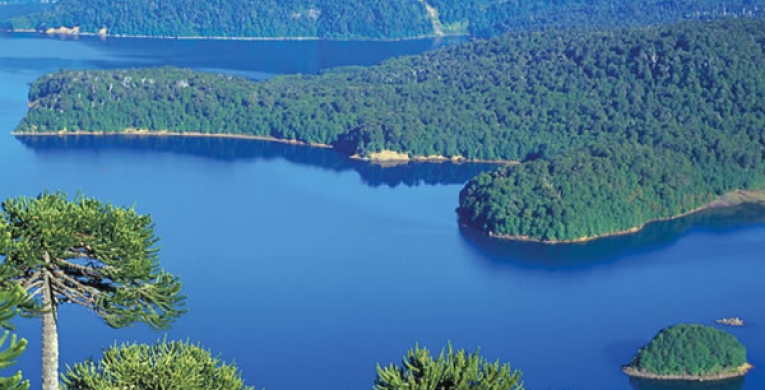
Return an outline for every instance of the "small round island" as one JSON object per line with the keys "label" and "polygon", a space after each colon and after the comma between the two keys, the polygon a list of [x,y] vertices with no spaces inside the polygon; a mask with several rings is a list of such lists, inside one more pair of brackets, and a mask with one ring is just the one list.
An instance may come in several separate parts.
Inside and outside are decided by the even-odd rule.
{"label": "small round island", "polygon": [[728,379],[745,375],[752,367],[746,360],[746,349],[733,335],[715,328],[701,325],[689,324],[680,324],[663,329],[652,339],[650,343],[640,349],[629,365],[623,367],[623,371],[629,376],[659,380],[677,380],[704,381]]}

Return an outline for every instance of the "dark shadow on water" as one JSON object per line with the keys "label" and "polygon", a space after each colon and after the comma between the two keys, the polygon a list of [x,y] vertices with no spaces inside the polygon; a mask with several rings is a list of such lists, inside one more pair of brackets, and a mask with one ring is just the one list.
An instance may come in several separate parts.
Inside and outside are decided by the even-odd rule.
{"label": "dark shadow on water", "polygon": [[135,154],[143,154],[160,152],[194,156],[221,161],[262,161],[281,159],[300,165],[316,167],[330,171],[340,172],[353,170],[359,173],[364,184],[373,187],[384,186],[395,187],[399,185],[414,186],[425,184],[432,185],[460,185],[482,172],[496,168],[495,164],[423,163],[413,162],[386,167],[359,160],[354,160],[331,149],[317,148],[273,142],[207,137],[151,137],[129,136],[78,136],[74,137],[40,136],[36,137],[18,136],[17,139],[28,148],[40,155],[52,155],[62,153],[101,153],[117,150]]}
{"label": "dark shadow on water", "polygon": [[635,378],[628,379],[633,390],[739,390],[743,389],[745,377],[740,377],[728,380],[705,382],[677,381],[663,381]]}
{"label": "dark shadow on water", "polygon": [[[75,69],[92,67],[100,69],[125,68],[155,66],[176,66],[203,71],[220,72],[239,75],[254,79],[260,79],[277,74],[315,74],[326,69],[341,66],[365,66],[378,64],[386,59],[406,55],[415,55],[427,51],[463,43],[468,39],[464,37],[448,37],[436,39],[420,39],[401,41],[342,41],[320,40],[221,40],[122,38],[83,36],[76,37],[35,33],[0,33],[0,39],[28,40],[31,47],[45,39],[65,41],[77,40],[78,44],[71,47],[76,62],[64,61],[56,65],[55,70],[62,67]],[[96,53],[78,57],[76,50],[82,47],[90,48]],[[0,7],[1,18],[8,7]],[[48,61],[42,64],[56,63]]]}
{"label": "dark shadow on water", "polygon": [[375,65],[386,59],[397,56],[419,54],[426,51],[462,43],[467,39],[463,37],[454,37],[442,39],[424,39],[392,42],[388,41],[269,40],[256,41],[227,40],[189,40],[126,38],[108,38],[104,41],[95,37],[86,37],[80,41],[93,48],[104,49],[116,56],[151,62],[155,65],[169,65],[195,68],[221,68],[227,73],[231,71],[256,71],[275,74],[314,74],[325,69],[339,66],[358,65]]}
{"label": "dark shadow on water", "polygon": [[461,228],[461,235],[468,245],[492,263],[539,269],[567,269],[586,268],[598,264],[613,261],[624,255],[652,251],[672,244],[691,231],[731,232],[748,225],[765,223],[765,206],[753,204],[745,204],[734,207],[710,209],[679,219],[648,224],[645,228],[634,234],[608,237],[584,243],[551,245],[529,242],[494,239],[474,230]]}

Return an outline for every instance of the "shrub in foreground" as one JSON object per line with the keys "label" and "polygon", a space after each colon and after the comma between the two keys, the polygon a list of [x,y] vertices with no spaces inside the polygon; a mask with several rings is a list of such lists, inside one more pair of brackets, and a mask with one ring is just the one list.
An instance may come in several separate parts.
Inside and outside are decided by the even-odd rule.
{"label": "shrub in foreground", "polygon": [[465,390],[469,389],[482,390],[523,390],[522,373],[516,370],[511,370],[509,364],[491,363],[479,355],[479,350],[472,354],[460,350],[455,352],[450,343],[446,351],[442,350],[438,358],[434,359],[427,349],[421,349],[417,346],[413,349],[408,351],[404,358],[402,367],[397,367],[393,364],[384,368],[378,365],[377,369],[378,375],[373,389],[377,390]]}
{"label": "shrub in foreground", "polygon": [[104,351],[102,359],[95,361],[91,360],[69,367],[63,377],[63,390],[91,390],[124,389],[159,390],[252,390],[252,387],[245,386],[241,374],[233,363],[225,363],[200,346],[181,341],[161,341],[153,345],[137,344],[114,346]]}

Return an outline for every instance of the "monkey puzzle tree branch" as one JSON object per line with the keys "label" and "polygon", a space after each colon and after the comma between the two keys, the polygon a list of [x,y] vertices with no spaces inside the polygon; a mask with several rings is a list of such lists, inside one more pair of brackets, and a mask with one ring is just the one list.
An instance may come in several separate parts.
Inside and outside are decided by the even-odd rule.
{"label": "monkey puzzle tree branch", "polygon": [[25,290],[30,291],[36,285],[38,288],[41,283],[42,285],[42,280],[41,275],[39,271],[35,271],[28,274],[28,276],[24,276],[18,279],[21,285]]}
{"label": "monkey puzzle tree branch", "polygon": [[82,281],[70,276],[65,272],[61,270],[53,270],[52,273],[59,280],[65,283],[69,286],[77,289],[82,291],[86,291],[87,289],[85,285],[83,285]]}
{"label": "monkey puzzle tree branch", "polygon": [[107,277],[103,271],[107,271],[111,268],[106,266],[101,267],[97,267],[89,265],[82,265],[74,263],[64,260],[57,260],[57,265],[61,268],[65,269],[70,272],[76,272],[80,273],[84,277],[89,277],[103,279]]}
{"label": "monkey puzzle tree branch", "polygon": [[55,289],[54,289],[58,295],[62,295],[64,298],[70,302],[76,303],[82,306],[92,309],[94,308],[96,302],[94,298],[88,294],[85,293],[74,288],[69,287],[65,283],[58,279],[52,277],[51,282]]}

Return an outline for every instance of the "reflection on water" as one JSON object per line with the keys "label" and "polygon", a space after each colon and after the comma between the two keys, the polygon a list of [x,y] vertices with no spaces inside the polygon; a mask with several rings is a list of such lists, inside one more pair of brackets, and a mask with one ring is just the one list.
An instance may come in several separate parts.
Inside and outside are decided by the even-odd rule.
{"label": "reflection on water", "polygon": [[634,234],[608,237],[584,243],[551,245],[529,242],[494,239],[471,229],[461,229],[463,239],[485,258],[492,262],[514,265],[531,268],[545,268],[552,269],[584,267],[599,262],[614,260],[621,255],[643,251],[649,251],[675,242],[693,228],[717,231],[731,230],[744,225],[765,223],[765,206],[754,204],[744,204],[739,206],[706,210],[686,217],[668,221],[649,223],[645,228]]}
{"label": "reflection on water", "polygon": [[195,68],[204,67],[218,68],[230,71],[251,71],[256,63],[258,71],[275,74],[293,73],[314,74],[326,68],[350,65],[373,65],[392,57],[417,54],[442,47],[463,43],[466,39],[462,37],[451,37],[439,39],[423,39],[397,42],[381,41],[275,40],[250,41],[234,40],[188,40],[125,38],[109,38],[104,42],[94,37],[86,37],[80,41],[94,48],[107,48],[111,53],[124,59],[129,58],[145,61],[150,61],[158,65],[170,65]]}
{"label": "reflection on water", "polygon": [[264,160],[283,159],[296,164],[311,166],[337,172],[351,170],[357,171],[365,184],[374,187],[385,185],[392,187],[400,185],[415,186],[422,184],[437,185],[462,184],[478,174],[496,168],[496,164],[478,164],[430,163],[411,162],[387,167],[352,159],[333,150],[280,143],[224,138],[202,137],[81,136],[71,137],[45,136],[18,136],[17,139],[36,153],[43,155],[76,151],[80,152],[85,151],[96,153],[114,150],[120,150],[138,154],[144,153],[165,152],[183,155],[190,155],[224,161],[247,160]]}
{"label": "reflection on water", "polygon": [[661,381],[637,378],[630,378],[630,384],[634,390],[741,390],[744,385],[744,377],[741,377],[722,381],[701,382],[683,381]]}
{"label": "reflection on water", "polygon": [[[2,45],[17,43],[32,49],[17,46],[1,56],[15,56],[28,52],[45,57],[46,52],[39,49],[52,43],[58,44],[58,49],[65,46],[69,52],[59,56],[41,60],[45,66],[58,62],[56,68],[90,68],[105,69],[171,65],[203,71],[221,72],[239,75],[254,79],[260,79],[277,74],[315,74],[327,68],[355,65],[367,66],[377,64],[389,58],[420,53],[465,42],[466,37],[448,37],[436,39],[422,39],[403,41],[338,41],[316,40],[193,40],[130,38],[105,38],[86,36],[49,35],[34,33],[0,33]],[[89,62],[87,67],[71,60]],[[82,55],[83,51],[88,51],[97,55]],[[0,7],[0,16],[6,7]]]}

